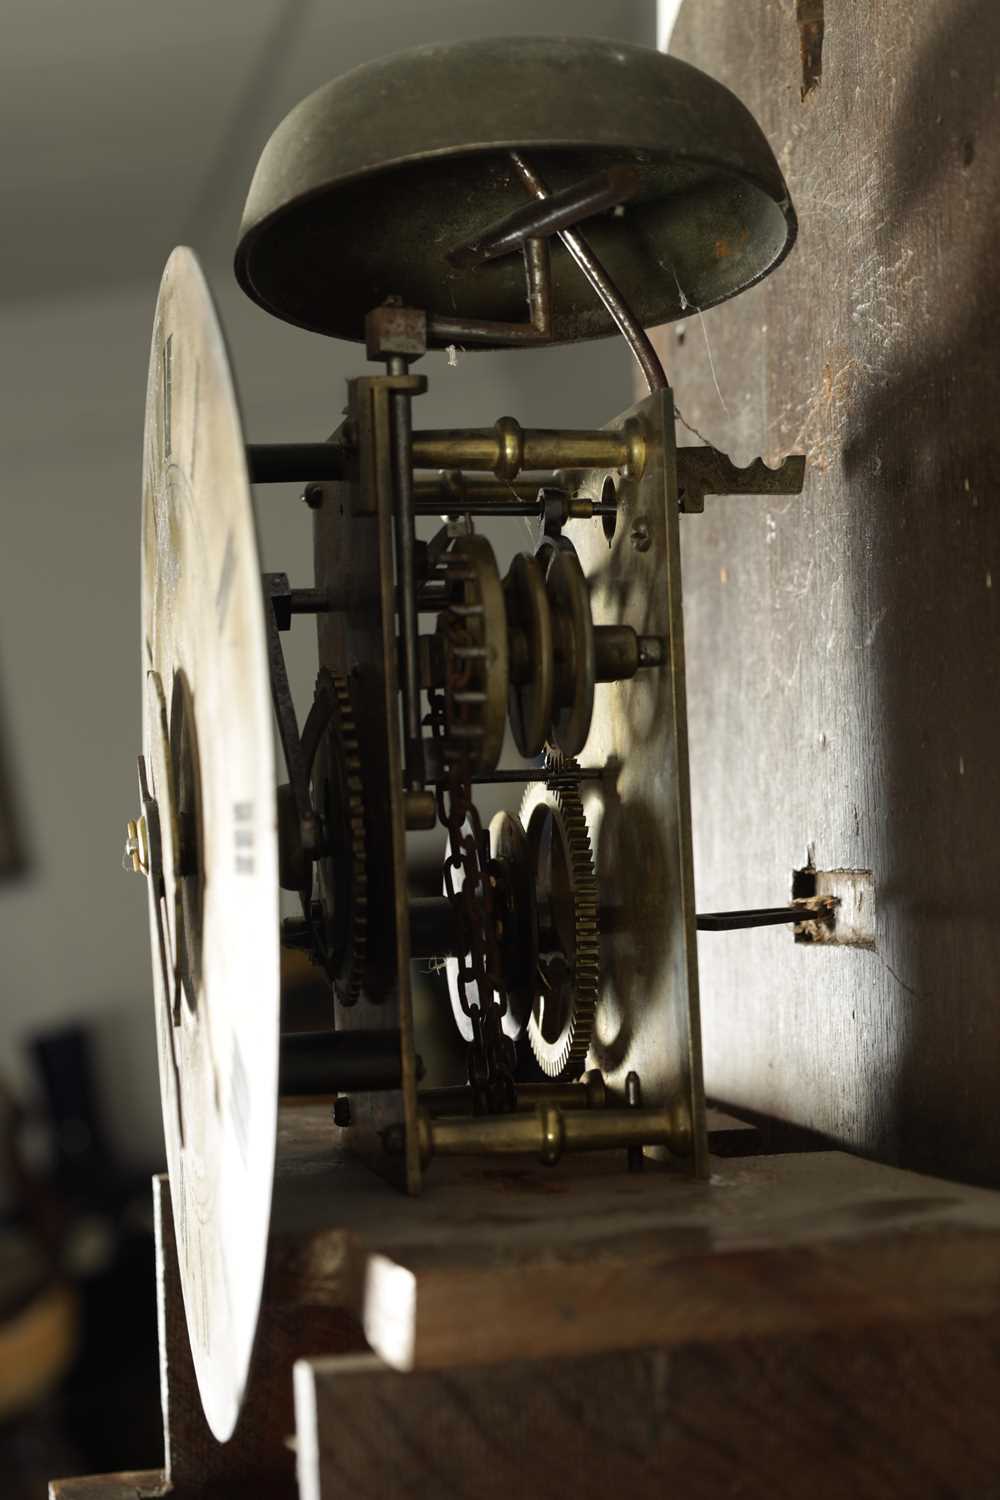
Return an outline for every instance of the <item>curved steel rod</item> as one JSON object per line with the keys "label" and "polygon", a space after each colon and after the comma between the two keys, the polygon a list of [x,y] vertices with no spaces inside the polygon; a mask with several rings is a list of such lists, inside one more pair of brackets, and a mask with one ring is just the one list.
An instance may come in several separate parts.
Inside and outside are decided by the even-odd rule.
{"label": "curved steel rod", "polygon": [[546,238],[630,199],[639,191],[641,180],[637,167],[620,164],[544,197],[536,197],[536,202],[521,205],[472,239],[468,239],[449,253],[447,258],[457,267],[473,266],[518,250],[534,238]]}
{"label": "curved steel rod", "polygon": [[[629,345],[651,392],[668,388],[668,381],[662,365],[648,336],[631,312],[617,288],[583,237],[574,229],[561,229],[559,237],[603,303]],[[525,184],[536,198],[543,199],[550,195],[547,187],[534,170],[517,151],[510,151],[510,158]]]}

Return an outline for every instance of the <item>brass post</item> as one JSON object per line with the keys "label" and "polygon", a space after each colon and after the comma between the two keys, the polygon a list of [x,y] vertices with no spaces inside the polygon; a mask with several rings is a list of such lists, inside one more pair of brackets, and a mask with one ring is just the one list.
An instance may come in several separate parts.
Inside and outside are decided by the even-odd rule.
{"label": "brass post", "polygon": [[[542,1104],[551,1103],[568,1110],[603,1108],[608,1100],[603,1077],[598,1069],[588,1071],[578,1083],[518,1083],[517,1088],[517,1111],[534,1111]],[[472,1090],[467,1086],[461,1085],[420,1091],[417,1104],[432,1116],[469,1116],[472,1109]]]}
{"label": "brass post", "polygon": [[[616,1149],[648,1145],[667,1146],[680,1156],[689,1150],[689,1136],[678,1125],[669,1109],[655,1108],[564,1110],[552,1103],[541,1103],[534,1111],[493,1116],[433,1119],[424,1109],[418,1113],[419,1149],[425,1166],[436,1155],[497,1155],[537,1153],[543,1164],[554,1165],[564,1152]],[[402,1145],[402,1127],[390,1127],[382,1137],[388,1151],[398,1152]]]}
{"label": "brass post", "polygon": [[412,458],[415,469],[463,469],[492,472],[497,478],[512,482],[521,471],[590,469],[624,470],[632,477],[640,477],[646,460],[645,442],[637,423],[628,423],[621,431],[545,429],[525,429],[513,418],[503,417],[492,428],[418,431],[412,433]]}

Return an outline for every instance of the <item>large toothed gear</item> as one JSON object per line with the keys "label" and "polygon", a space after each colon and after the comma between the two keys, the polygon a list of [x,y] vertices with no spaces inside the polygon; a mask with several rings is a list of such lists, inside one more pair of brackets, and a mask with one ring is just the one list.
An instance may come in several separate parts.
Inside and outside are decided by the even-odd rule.
{"label": "large toothed gear", "polygon": [[323,670],[318,677],[313,708],[303,732],[303,748],[312,770],[313,799],[321,821],[324,851],[317,864],[322,915],[321,949],[325,965],[340,1004],[355,1005],[363,987],[368,949],[368,890],[364,801],[361,756],[348,680]]}
{"label": "large toothed gear", "polygon": [[539,954],[531,1013],[526,1030],[533,1053],[544,1074],[555,1079],[573,1078],[583,1071],[591,1042],[599,990],[599,943],[596,877],[589,834],[575,774],[576,762],[552,750],[545,752],[549,778],[530,787],[523,799],[520,816],[526,831],[534,877],[539,929]]}

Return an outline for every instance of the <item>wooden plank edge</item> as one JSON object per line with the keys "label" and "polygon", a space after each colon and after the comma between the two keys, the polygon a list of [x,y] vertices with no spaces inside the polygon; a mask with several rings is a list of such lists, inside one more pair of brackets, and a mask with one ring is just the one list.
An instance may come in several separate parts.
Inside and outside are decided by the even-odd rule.
{"label": "wooden plank edge", "polygon": [[120,1473],[51,1480],[48,1487],[49,1500],[157,1500],[168,1493],[172,1494],[175,1500],[184,1500],[184,1497],[171,1490],[164,1469],[138,1471],[124,1471]]}
{"label": "wooden plank edge", "polygon": [[[838,1241],[785,1248],[726,1249],[709,1244],[672,1257],[653,1246],[632,1254],[609,1254],[547,1264],[408,1266],[381,1253],[369,1256],[362,1321],[367,1342],[389,1367],[399,1371],[486,1365],[515,1359],[561,1357],[771,1336],[995,1314],[1000,1310],[1000,1233],[949,1225],[867,1237],[859,1242]],[[477,1337],[470,1340],[467,1320],[455,1317],[457,1307],[476,1308]]]}

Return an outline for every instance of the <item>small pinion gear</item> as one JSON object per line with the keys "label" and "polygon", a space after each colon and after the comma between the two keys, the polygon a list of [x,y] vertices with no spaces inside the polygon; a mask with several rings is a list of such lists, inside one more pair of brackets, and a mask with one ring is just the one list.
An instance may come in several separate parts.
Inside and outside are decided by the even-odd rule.
{"label": "small pinion gear", "polygon": [[303,734],[303,746],[311,772],[313,799],[323,830],[324,849],[318,861],[324,965],[342,1005],[356,1004],[364,982],[368,945],[368,890],[362,766],[349,681],[324,669],[317,679],[315,700]]}
{"label": "small pinion gear", "polygon": [[592,1039],[600,983],[597,885],[590,839],[576,775],[577,762],[549,748],[545,753],[546,781],[533,784],[524,796],[520,816],[526,831],[534,875],[539,925],[539,955],[528,1035],[533,1054],[544,1073],[553,1079],[574,1078],[582,1072]]}

